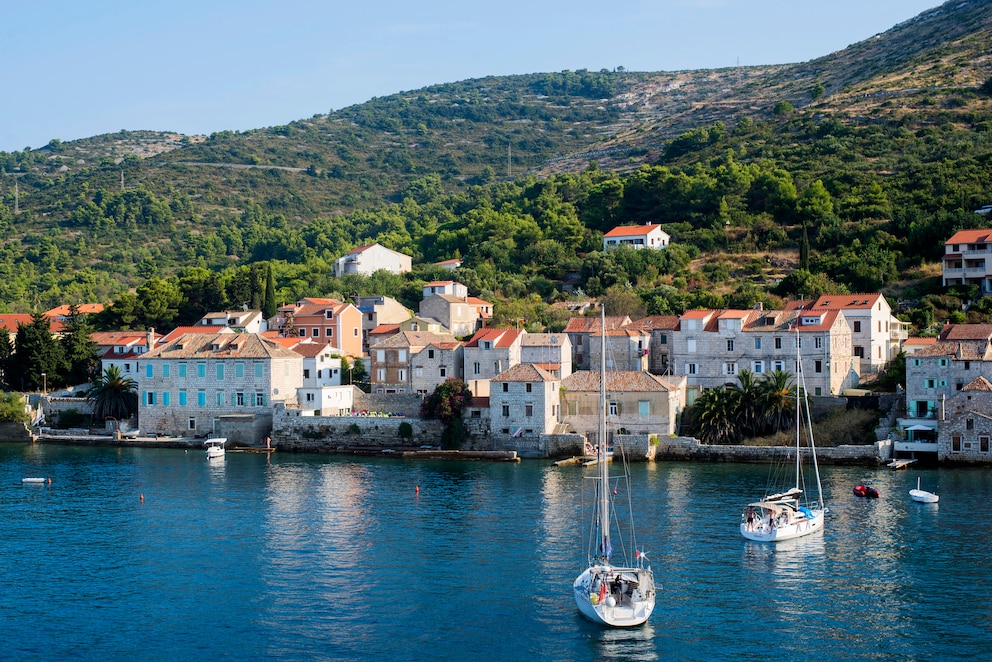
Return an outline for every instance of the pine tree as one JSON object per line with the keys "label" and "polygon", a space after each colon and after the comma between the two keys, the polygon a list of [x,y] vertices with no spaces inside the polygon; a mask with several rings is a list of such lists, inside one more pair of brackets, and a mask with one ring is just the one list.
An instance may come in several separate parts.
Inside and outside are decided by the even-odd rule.
{"label": "pine tree", "polygon": [[66,361],[62,347],[52,334],[50,321],[43,313],[33,313],[31,323],[20,325],[16,335],[15,350],[11,360],[11,380],[17,382],[10,385],[20,390],[39,389],[44,385],[51,386],[65,385]]}
{"label": "pine tree", "polygon": [[80,314],[78,306],[72,304],[69,315],[63,324],[63,334],[60,341],[67,365],[67,370],[65,374],[65,382],[69,385],[75,385],[87,383],[95,377],[98,368],[97,347],[90,338],[93,328],[85,315]]}

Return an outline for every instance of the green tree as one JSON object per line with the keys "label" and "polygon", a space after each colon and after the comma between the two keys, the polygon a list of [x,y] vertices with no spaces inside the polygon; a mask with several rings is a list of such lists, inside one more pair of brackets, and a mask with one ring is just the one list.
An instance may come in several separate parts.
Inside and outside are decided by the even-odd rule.
{"label": "green tree", "polygon": [[442,435],[442,445],[446,448],[459,448],[465,436],[464,426],[461,420],[461,413],[471,400],[472,394],[465,382],[455,378],[450,378],[438,385],[435,389],[422,403],[420,414],[421,418],[441,420],[445,425],[445,429]]}
{"label": "green tree", "polygon": [[24,399],[17,393],[4,392],[0,394],[0,422],[10,422],[27,423],[30,419],[25,407]]}
{"label": "green tree", "polygon": [[43,313],[34,313],[30,323],[20,325],[16,334],[14,354],[11,359],[11,374],[12,380],[20,383],[13,386],[22,390],[36,390],[44,386],[56,386],[65,384],[64,377],[67,365],[62,347],[52,334],[50,321]]}
{"label": "green tree", "polygon": [[10,337],[10,330],[5,326],[0,326],[0,382],[7,387],[12,387],[7,377],[14,374],[11,370],[11,360],[14,353],[14,347]]}
{"label": "green tree", "polygon": [[268,263],[266,271],[266,278],[263,305],[262,306],[262,313],[264,318],[269,319],[275,316],[278,311],[277,308],[275,288],[276,288],[272,265]]}
{"label": "green tree", "polygon": [[96,422],[102,423],[110,418],[116,419],[119,425],[120,421],[128,420],[137,412],[138,404],[137,385],[133,378],[123,375],[117,366],[111,365],[96,379],[94,388],[89,391],[88,397],[94,404],[94,410],[93,417]]}
{"label": "green tree", "polygon": [[67,385],[76,385],[88,383],[95,376],[98,365],[97,350],[97,345],[91,340],[92,326],[88,321],[87,316],[80,313],[78,305],[71,305],[69,315],[63,323],[63,331],[60,340],[67,367],[64,379]]}

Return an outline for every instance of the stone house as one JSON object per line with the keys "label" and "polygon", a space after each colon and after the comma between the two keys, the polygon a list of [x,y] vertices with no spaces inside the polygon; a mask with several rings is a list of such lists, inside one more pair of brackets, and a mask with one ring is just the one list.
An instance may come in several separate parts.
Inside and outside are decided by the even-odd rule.
{"label": "stone house", "polygon": [[375,244],[357,247],[336,260],[332,266],[333,275],[337,277],[353,274],[359,274],[369,276],[380,270],[384,270],[394,274],[400,274],[410,271],[412,267],[412,258],[407,255],[397,252],[375,243]]}
{"label": "stone house", "polygon": [[947,399],[944,419],[941,420],[937,438],[938,461],[952,463],[981,463],[986,464],[992,461],[992,447],[989,442],[992,438],[992,383],[982,375],[962,387],[960,391]]}
{"label": "stone house", "polygon": [[858,374],[853,370],[851,348],[851,330],[840,310],[792,311],[768,311],[753,309],[749,310],[689,310],[680,317],[679,329],[674,335],[673,358],[679,371],[688,377],[689,403],[693,403],[699,391],[736,383],[741,370],[748,369],[758,377],[769,371],[781,370],[798,375],[796,361],[797,341],[800,345],[806,386],[812,396],[837,395],[858,383]]}
{"label": "stone house", "polygon": [[516,437],[541,435],[553,433],[559,423],[560,392],[561,380],[547,371],[532,364],[520,363],[502,372],[490,380],[490,424],[493,435]]}
{"label": "stone house", "polygon": [[185,334],[148,352],[144,357],[137,381],[139,393],[138,423],[144,433],[187,436],[214,433],[222,417],[239,416],[245,420],[249,437],[258,439],[258,433],[270,428],[273,403],[296,404],[297,390],[302,384],[303,356],[257,334],[216,333],[212,334]]}
{"label": "stone house", "polygon": [[[624,429],[630,434],[674,434],[677,428],[678,417],[686,405],[686,377],[664,378],[647,372],[635,371],[606,371],[606,385],[608,409],[607,424],[610,430]],[[600,418],[600,405],[601,373],[597,371],[578,371],[562,381],[562,422],[567,425],[569,431],[585,435],[597,440]]]}
{"label": "stone house", "polygon": [[525,333],[521,335],[520,354],[520,362],[534,364],[562,380],[572,373],[572,358],[571,343],[567,335],[563,333]]}
{"label": "stone house", "polygon": [[[516,329],[484,328],[477,332],[471,339],[464,343],[464,377],[466,381],[477,382],[490,380],[521,362],[521,351],[522,337],[526,331]],[[481,395],[482,391],[475,394]]]}
{"label": "stone house", "polygon": [[468,297],[464,297],[447,294],[434,294],[422,299],[419,308],[419,315],[426,318],[430,318],[438,321],[454,335],[460,337],[472,334],[479,328],[481,317],[477,306],[468,301]]}
{"label": "stone house", "polygon": [[650,336],[648,348],[649,349],[647,370],[653,374],[660,375],[674,374],[675,370],[672,358],[672,351],[674,335],[679,326],[679,317],[675,315],[664,315],[662,316],[651,316],[634,321],[624,327],[637,330]]}
{"label": "stone house", "polygon": [[[630,324],[617,329],[609,329],[605,331],[606,370],[611,371],[647,371],[649,364],[649,357],[651,336],[649,332]],[[597,367],[603,365],[601,354],[603,350],[604,334],[601,330],[594,330],[590,336],[589,358],[590,366]]]}
{"label": "stone house", "polygon": [[[590,366],[590,354],[592,347],[592,334],[600,332],[604,322],[599,316],[571,317],[563,331],[569,338],[572,346],[573,356],[573,370],[588,370]],[[631,323],[629,316],[606,316],[605,321],[605,327],[608,331],[623,327]]]}
{"label": "stone house", "polygon": [[460,377],[456,372],[454,350],[439,350],[457,342],[455,338],[449,334],[442,334],[406,331],[397,333],[377,343],[370,352],[370,362],[369,373],[373,393],[415,393],[411,369],[414,365],[414,358],[430,345],[437,354],[433,361],[422,357],[417,365],[421,368],[421,377],[418,386],[425,388],[431,376],[424,373],[424,368],[435,369],[439,375],[441,365],[433,362],[442,360],[442,354],[453,363],[445,368],[452,372],[444,377]]}
{"label": "stone house", "polygon": [[411,355],[410,383],[413,392],[425,395],[432,393],[440,384],[452,378],[462,379],[463,373],[463,349],[461,343],[452,338],[446,341],[433,340],[417,353]]}
{"label": "stone house", "polygon": [[412,312],[395,299],[387,296],[377,295],[375,296],[360,296],[356,298],[354,304],[362,315],[362,342],[363,352],[367,353],[370,346],[369,335],[371,331],[382,325],[391,325],[398,324],[407,320],[412,316]]}
{"label": "stone house", "polygon": [[116,366],[122,375],[133,377],[139,372],[140,360],[156,342],[153,329],[147,332],[133,331],[119,331],[95,332],[90,334],[90,339],[97,346],[101,361],[101,373],[106,371],[110,366]]}

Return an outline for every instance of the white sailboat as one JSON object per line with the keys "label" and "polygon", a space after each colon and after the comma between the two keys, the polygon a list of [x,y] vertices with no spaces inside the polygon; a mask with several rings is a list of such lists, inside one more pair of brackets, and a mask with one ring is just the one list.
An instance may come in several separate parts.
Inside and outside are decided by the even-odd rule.
{"label": "white sailboat", "polygon": [[601,312],[603,333],[600,378],[600,414],[597,466],[597,498],[592,540],[593,546],[589,554],[589,565],[573,582],[573,591],[576,603],[581,613],[593,622],[613,627],[628,627],[640,625],[647,621],[655,606],[655,588],[653,572],[650,566],[645,566],[646,556],[636,549],[636,542],[630,532],[636,563],[632,565],[628,561],[625,548],[621,550],[623,565],[613,565],[614,550],[611,539],[611,515],[614,507],[611,501],[609,447],[606,424],[607,407],[606,392],[606,379],[605,310]]}
{"label": "white sailboat", "polygon": [[938,495],[921,489],[921,479],[919,476],[917,488],[909,491],[911,498],[915,501],[923,503],[937,503],[939,499]]}
{"label": "white sailboat", "polygon": [[[782,491],[765,496],[760,501],[749,503],[741,515],[740,532],[745,538],[756,541],[773,542],[801,537],[823,529],[826,509],[824,504],[813,436],[809,405],[800,352],[800,340],[797,325],[796,329],[797,369],[795,470],[795,482]],[[810,459],[815,480],[815,496],[805,485],[803,469],[804,453]],[[807,445],[803,446],[802,428],[804,423],[807,433]]]}

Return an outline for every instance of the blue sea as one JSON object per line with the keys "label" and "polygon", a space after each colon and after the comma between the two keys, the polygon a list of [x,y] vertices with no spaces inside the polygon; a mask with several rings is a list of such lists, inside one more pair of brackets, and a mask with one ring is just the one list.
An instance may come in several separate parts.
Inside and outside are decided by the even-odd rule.
{"label": "blue sea", "polygon": [[[775,545],[747,542],[737,532],[742,506],[762,494],[769,470],[757,465],[659,463],[632,465],[639,547],[648,551],[661,592],[649,625],[631,630],[604,630],[581,618],[574,605],[570,584],[583,567],[587,529],[580,497],[587,469],[532,460],[516,463],[421,461],[318,455],[233,453],[209,463],[202,451],[0,444],[0,660],[412,660],[986,660],[992,650],[992,513],[992,471],[981,469],[899,470],[852,467],[821,468],[829,511],[824,533]],[[939,504],[917,504],[907,496],[918,480],[941,496]],[[854,498],[850,488],[867,480],[882,493],[877,501]],[[51,484],[21,484],[28,477],[51,477]]]}

